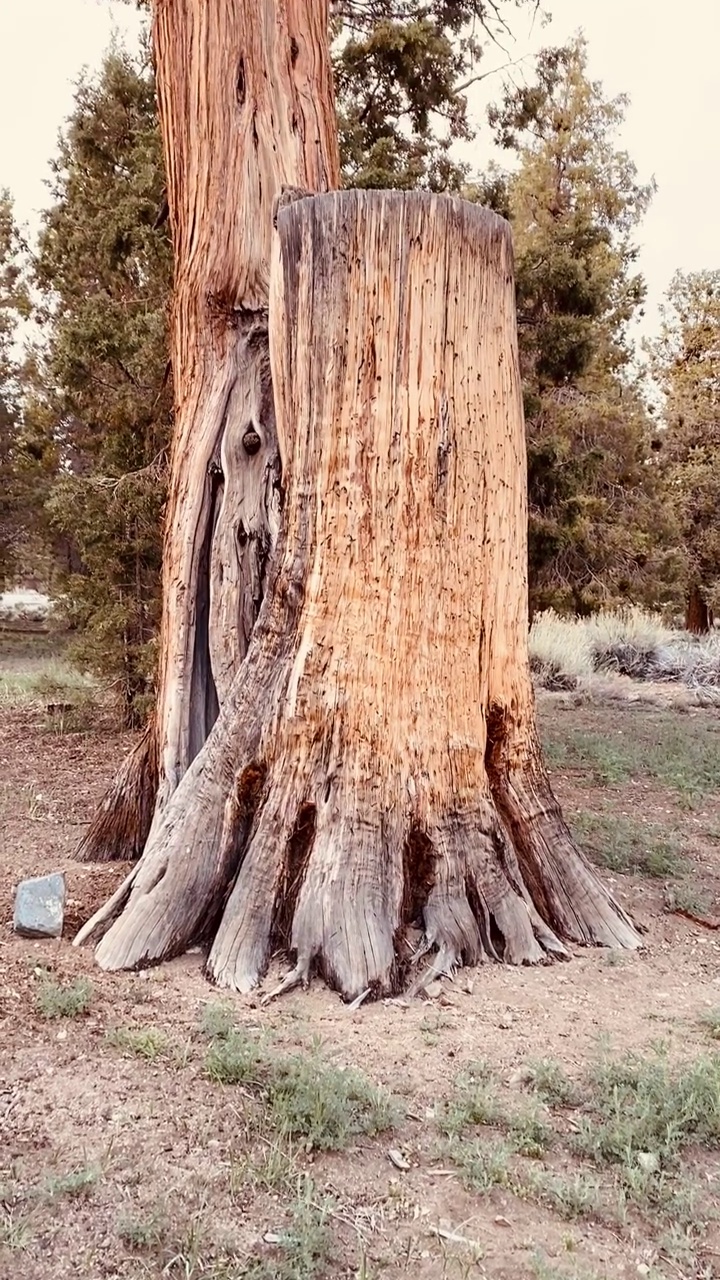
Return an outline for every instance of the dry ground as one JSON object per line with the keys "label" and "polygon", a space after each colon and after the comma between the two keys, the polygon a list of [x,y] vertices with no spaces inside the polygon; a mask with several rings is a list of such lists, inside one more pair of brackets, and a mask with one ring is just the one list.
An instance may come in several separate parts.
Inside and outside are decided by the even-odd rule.
{"label": "dry ground", "polygon": [[[199,953],[139,975],[104,975],[94,968],[91,952],[70,948],[72,932],[119,880],[125,868],[86,868],[70,861],[71,851],[130,739],[92,721],[92,709],[49,715],[41,701],[17,706],[8,687],[0,713],[0,1276],[20,1280],[167,1277],[186,1280],[491,1277],[495,1280],[596,1280],[600,1277],[719,1277],[720,1105],[720,933],[666,911],[668,901],[707,916],[720,909],[720,727],[716,714],[639,705],[572,705],[572,699],[543,697],[540,713],[556,787],[568,814],[620,897],[647,931],[642,954],[584,952],[568,964],[516,971],[488,965],[445,985],[431,1000],[376,1003],[353,1013],[319,985],[270,1005],[219,996],[204,980]],[[57,943],[24,942],[11,934],[13,887],[21,877],[55,869],[67,872],[69,899],[67,935]]]}

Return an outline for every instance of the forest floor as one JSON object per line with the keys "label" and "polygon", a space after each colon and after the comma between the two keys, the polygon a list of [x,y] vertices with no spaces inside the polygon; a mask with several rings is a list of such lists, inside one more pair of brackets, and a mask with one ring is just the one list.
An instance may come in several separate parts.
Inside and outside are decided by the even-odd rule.
{"label": "forest floor", "polygon": [[[132,738],[114,731],[84,695],[29,695],[23,677],[33,664],[16,636],[0,656],[0,1276],[20,1280],[155,1280],[319,1280],[323,1277],[530,1280],[720,1276],[720,932],[706,926],[720,910],[720,722],[716,712],[634,701],[542,695],[539,714],[554,786],[584,846],[644,931],[642,952],[579,951],[570,963],[517,971],[490,964],[443,984],[433,999],[386,1001],[351,1012],[318,982],[269,1005],[221,994],[206,984],[197,952],[142,974],[102,974],[89,951],[70,948],[73,932],[117,884],[127,868],[77,865],[70,854]],[[20,878],[56,869],[66,872],[69,896],[65,936],[57,942],[28,942],[11,931],[13,888]]]}

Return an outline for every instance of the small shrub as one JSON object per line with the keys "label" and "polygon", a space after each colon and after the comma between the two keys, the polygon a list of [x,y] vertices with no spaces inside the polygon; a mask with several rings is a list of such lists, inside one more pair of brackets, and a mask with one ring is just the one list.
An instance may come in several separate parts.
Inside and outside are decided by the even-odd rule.
{"label": "small shrub", "polygon": [[673,1222],[658,1239],[658,1247],[662,1255],[682,1267],[684,1274],[702,1276],[701,1263],[698,1252],[702,1253],[702,1229],[698,1229],[699,1225],[697,1222],[682,1224]]}
{"label": "small shrub", "polygon": [[503,1125],[511,1136],[512,1145],[515,1151],[528,1157],[537,1158],[543,1155],[553,1141],[553,1134],[551,1129],[540,1113],[534,1110],[523,1110],[509,1115]]}
{"label": "small shrub", "polygon": [[659,1051],[648,1057],[632,1055],[621,1061],[603,1061],[594,1073],[587,1111],[578,1117],[577,1143],[580,1150],[597,1161],[621,1164],[627,1169],[638,1168],[653,1175],[672,1164],[685,1145],[695,1141],[714,1147],[720,1146],[720,1056],[701,1058],[686,1066],[673,1070],[664,1054]]}
{"label": "small shrub", "polygon": [[580,679],[591,675],[593,668],[591,648],[582,622],[577,619],[562,618],[551,609],[534,617],[529,636],[529,647],[531,667],[539,684],[551,690],[574,689]]}
{"label": "small shrub", "polygon": [[268,1191],[275,1191],[287,1188],[296,1169],[296,1154],[290,1138],[286,1133],[280,1133],[274,1140],[266,1142],[260,1148],[243,1153],[243,1159],[233,1165],[231,1178],[234,1189],[247,1184]]}
{"label": "small shrub", "polygon": [[36,994],[36,1006],[40,1015],[46,1019],[71,1018],[86,1013],[90,1006],[93,990],[91,982],[86,978],[80,978],[70,984],[65,985],[48,976],[43,976],[39,989]]}
{"label": "small shrub", "polygon": [[128,1248],[139,1251],[158,1247],[164,1242],[166,1231],[163,1216],[158,1210],[147,1217],[138,1217],[131,1215],[126,1215],[120,1218],[117,1228],[117,1233],[120,1239]]}
{"label": "small shrub", "polygon": [[507,1111],[498,1099],[497,1084],[492,1084],[492,1075],[484,1063],[476,1063],[457,1078],[452,1097],[438,1109],[438,1126],[448,1136],[458,1138],[473,1127],[488,1126],[503,1130],[507,1135],[514,1151],[527,1156],[537,1157],[546,1150],[552,1139],[552,1134],[543,1116],[534,1108],[524,1108],[517,1111]]}
{"label": "small shrub", "polygon": [[79,1198],[87,1196],[98,1181],[101,1173],[96,1166],[86,1166],[71,1171],[62,1175],[50,1175],[46,1178],[45,1185],[46,1194],[52,1198],[60,1196],[66,1196],[70,1198]]}
{"label": "small shrub", "polygon": [[235,1028],[235,1018],[232,1006],[217,1001],[206,1005],[203,1010],[200,1020],[200,1032],[209,1039],[228,1039]]}
{"label": "small shrub", "polygon": [[563,1217],[571,1220],[579,1217],[597,1214],[601,1206],[600,1184],[597,1179],[591,1179],[581,1174],[564,1177],[550,1174],[544,1170],[529,1170],[523,1177],[519,1190],[526,1197],[534,1200],[560,1213]]}
{"label": "small shrub", "polygon": [[166,1052],[169,1046],[168,1036],[161,1030],[153,1027],[136,1029],[128,1028],[118,1028],[110,1030],[106,1035],[106,1039],[109,1044],[127,1053],[153,1061]]}
{"label": "small shrub", "polygon": [[469,1189],[480,1192],[487,1192],[496,1187],[509,1187],[512,1182],[512,1172],[510,1162],[512,1151],[508,1144],[500,1141],[464,1140],[455,1137],[450,1140],[445,1149],[446,1154],[460,1171],[464,1183]]}
{"label": "small shrub", "polygon": [[260,1082],[263,1057],[258,1042],[239,1029],[233,1029],[222,1037],[213,1040],[206,1056],[206,1068],[209,1078],[220,1084],[251,1084]]}
{"label": "small shrub", "polygon": [[386,1091],[375,1086],[356,1070],[346,1070],[324,1063],[317,1054],[282,1056],[266,1051],[260,1042],[237,1027],[222,1038],[213,1040],[206,1057],[206,1069],[210,1078],[221,1084],[246,1084],[266,1107],[274,1129],[290,1137],[304,1137],[311,1146],[325,1150],[343,1149],[358,1134],[376,1134],[392,1127],[397,1117],[397,1104]]}
{"label": "small shrub", "polygon": [[392,1128],[397,1118],[397,1108],[390,1096],[353,1069],[344,1070],[321,1063],[316,1056],[280,1059],[273,1067],[263,1093],[277,1128],[291,1135],[305,1137],[313,1147],[324,1150],[339,1150],[347,1146],[352,1138],[361,1134],[374,1135]]}
{"label": "small shrub", "polygon": [[502,1112],[491,1085],[491,1074],[485,1063],[474,1063],[456,1080],[452,1097],[438,1109],[438,1123],[442,1131],[447,1135],[460,1135],[472,1126],[483,1126],[496,1124],[500,1121]]}
{"label": "small shrub", "polygon": [[715,634],[704,638],[692,637],[682,633],[673,637],[669,644],[661,648],[656,661],[656,679],[683,683],[691,688],[713,690],[720,688],[720,636]]}
{"label": "small shrub", "polygon": [[12,1251],[22,1251],[29,1247],[32,1240],[32,1232],[30,1219],[26,1216],[21,1215],[11,1208],[0,1207],[0,1250],[5,1249]]}
{"label": "small shrub", "polygon": [[706,891],[694,883],[675,885],[666,889],[664,899],[665,909],[670,912],[686,913],[701,918],[712,915],[712,903]]}
{"label": "small shrub", "polygon": [[566,674],[556,663],[541,660],[534,656],[530,657],[530,669],[537,687],[544,689],[550,692],[574,692],[578,686],[578,677]]}
{"label": "small shrub", "polygon": [[252,1259],[237,1275],[237,1280],[317,1280],[328,1273],[328,1268],[332,1261],[332,1238],[328,1222],[333,1203],[327,1199],[317,1202],[314,1182],[304,1176],[299,1183],[295,1201],[290,1208],[291,1221],[287,1229],[281,1233],[274,1259]]}
{"label": "small shrub", "polygon": [[568,1077],[560,1064],[550,1059],[540,1059],[528,1064],[526,1079],[534,1093],[544,1102],[550,1105],[557,1105],[564,1106],[573,1105],[577,1100],[577,1088]]}
{"label": "small shrub", "polygon": [[720,1040],[720,1009],[715,1009],[705,1014],[702,1019],[702,1023],[712,1039]]}
{"label": "small shrub", "polygon": [[600,610],[585,621],[583,625],[591,651],[594,669],[598,671],[612,671],[641,680],[653,679],[656,663],[661,647],[668,642],[672,635],[659,616],[636,607],[616,611]]}

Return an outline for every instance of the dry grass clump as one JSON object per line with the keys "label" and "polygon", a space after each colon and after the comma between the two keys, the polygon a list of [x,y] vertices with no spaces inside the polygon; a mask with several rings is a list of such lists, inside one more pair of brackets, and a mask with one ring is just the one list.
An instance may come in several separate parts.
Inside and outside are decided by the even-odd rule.
{"label": "dry grass clump", "polygon": [[680,684],[693,691],[694,700],[714,705],[720,698],[720,635],[714,634],[700,638],[668,627],[659,615],[635,606],[620,610],[600,610],[589,618],[561,617],[551,609],[535,617],[529,637],[531,666],[538,686],[553,691],[593,688],[593,677],[625,676],[639,682],[670,683]]}
{"label": "dry grass clump", "polygon": [[574,689],[582,679],[588,678],[593,673],[593,654],[583,619],[561,617],[552,610],[548,610],[536,616],[531,627],[529,643],[531,668],[539,685],[550,690],[563,690]]}

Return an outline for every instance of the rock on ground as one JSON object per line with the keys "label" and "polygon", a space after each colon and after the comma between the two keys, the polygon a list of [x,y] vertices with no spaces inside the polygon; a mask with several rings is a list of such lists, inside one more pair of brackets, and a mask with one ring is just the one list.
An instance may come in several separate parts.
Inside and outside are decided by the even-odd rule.
{"label": "rock on ground", "polygon": [[66,891],[64,874],[54,873],[49,875],[25,880],[18,885],[15,898],[14,929],[17,934],[28,938],[59,937],[62,932]]}

